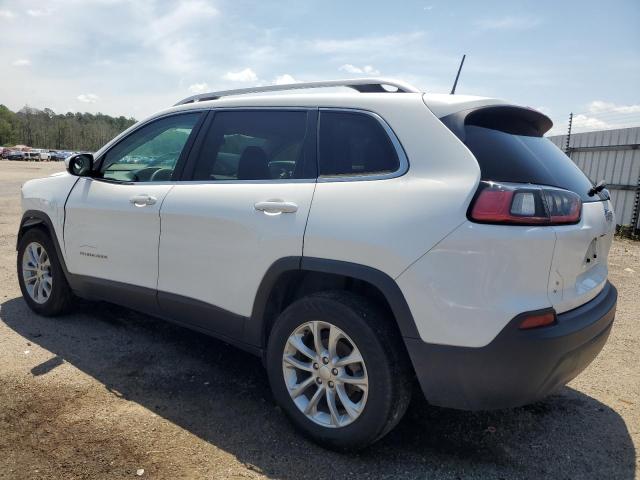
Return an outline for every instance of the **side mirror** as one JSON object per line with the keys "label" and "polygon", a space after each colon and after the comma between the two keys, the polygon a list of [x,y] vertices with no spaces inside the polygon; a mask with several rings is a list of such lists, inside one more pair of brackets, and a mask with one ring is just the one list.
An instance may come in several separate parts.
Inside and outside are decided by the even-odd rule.
{"label": "side mirror", "polygon": [[67,171],[72,175],[77,176],[89,176],[93,168],[93,155],[88,153],[84,153],[80,154],[75,154],[70,156],[65,159],[65,163]]}

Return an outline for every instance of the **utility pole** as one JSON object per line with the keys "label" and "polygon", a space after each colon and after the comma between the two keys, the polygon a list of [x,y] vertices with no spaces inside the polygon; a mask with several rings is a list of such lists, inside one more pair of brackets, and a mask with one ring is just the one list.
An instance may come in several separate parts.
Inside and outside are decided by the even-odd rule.
{"label": "utility pole", "polygon": [[570,156],[569,154],[570,146],[570,140],[572,128],[573,113],[571,112],[569,116],[568,129],[567,137],[566,138],[565,153]]}

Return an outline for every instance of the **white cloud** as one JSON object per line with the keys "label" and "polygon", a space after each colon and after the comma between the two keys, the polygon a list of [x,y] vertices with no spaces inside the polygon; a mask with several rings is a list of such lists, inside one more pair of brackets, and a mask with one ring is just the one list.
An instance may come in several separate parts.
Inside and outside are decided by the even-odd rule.
{"label": "white cloud", "polygon": [[197,0],[183,2],[167,13],[158,16],[153,3],[139,2],[132,7],[139,17],[150,19],[143,29],[139,30],[140,41],[145,47],[157,50],[162,58],[162,62],[157,62],[169,71],[182,73],[194,71],[198,66],[199,59],[197,55],[197,34],[194,38],[194,33],[198,31],[199,24],[219,14],[218,10],[205,1]]}
{"label": "white cloud", "polygon": [[640,113],[640,104],[622,105],[618,105],[614,103],[596,100],[589,103],[588,110],[589,112],[594,114],[606,112],[625,113]]}
{"label": "white cloud", "polygon": [[370,65],[366,65],[362,67],[358,67],[351,64],[345,64],[338,68],[340,70],[348,73],[355,74],[380,75],[380,71],[376,69]]}
{"label": "white cloud", "polygon": [[197,0],[193,0],[179,4],[175,9],[164,15],[155,18],[151,23],[149,27],[145,27],[145,34],[149,34],[152,38],[152,41],[156,41],[176,33],[192,25],[194,21],[218,15],[219,11],[205,1]]}
{"label": "white cloud", "polygon": [[193,84],[189,86],[189,91],[194,94],[197,94],[204,93],[210,90],[208,84],[205,82],[201,83],[199,83]]}
{"label": "white cloud", "polygon": [[590,129],[597,130],[611,128],[612,125],[602,120],[582,114],[578,114],[573,116],[572,123],[572,129],[576,128],[579,129]]}
{"label": "white cloud", "polygon": [[288,74],[284,74],[276,77],[274,81],[275,86],[276,85],[281,85],[285,84],[298,83],[298,81],[292,76]]}
{"label": "white cloud", "polygon": [[347,53],[376,52],[383,50],[400,47],[418,40],[424,37],[424,32],[414,32],[406,34],[397,34],[375,37],[371,36],[367,37],[358,37],[346,39],[323,39],[312,41],[312,48],[321,53]]}
{"label": "white cloud", "polygon": [[12,11],[4,9],[3,9],[1,10],[0,11],[0,18],[9,19],[14,18],[15,16],[15,15]]}
{"label": "white cloud", "polygon": [[52,11],[48,9],[30,9],[26,12],[28,16],[37,17],[47,16],[51,15]]}
{"label": "white cloud", "polygon": [[100,99],[97,95],[90,93],[86,94],[82,94],[77,97],[77,100],[84,103],[95,103]]}
{"label": "white cloud", "polygon": [[258,78],[255,72],[250,68],[245,68],[245,69],[235,72],[230,71],[224,74],[223,78],[227,80],[238,82],[256,82]]}
{"label": "white cloud", "polygon": [[161,41],[156,47],[158,49],[164,60],[162,64],[165,68],[174,72],[193,72],[196,68],[196,61],[193,54],[194,50],[191,46],[190,42],[186,40]]}
{"label": "white cloud", "polygon": [[537,18],[529,17],[504,16],[499,18],[485,19],[476,21],[475,25],[485,30],[524,30],[533,28],[539,25],[541,21]]}
{"label": "white cloud", "polygon": [[12,64],[13,66],[20,67],[27,67],[31,66],[31,61],[27,59],[16,59]]}

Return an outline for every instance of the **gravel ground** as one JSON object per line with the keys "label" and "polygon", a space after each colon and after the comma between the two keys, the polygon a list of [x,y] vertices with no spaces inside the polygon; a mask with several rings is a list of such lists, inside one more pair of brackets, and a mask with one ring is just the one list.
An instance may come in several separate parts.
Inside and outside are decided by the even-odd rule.
{"label": "gravel ground", "polygon": [[640,244],[616,239],[611,255],[611,279],[619,289],[618,317],[609,340],[597,360],[567,387],[545,401],[523,408],[485,413],[468,413],[430,407],[418,394],[402,424],[380,442],[358,455],[344,455],[325,451],[297,435],[272,400],[264,370],[258,360],[213,339],[112,305],[82,303],[72,315],[54,319],[41,318],[30,312],[21,298],[15,272],[15,235],[20,218],[19,187],[26,180],[61,170],[61,163],[42,164],[0,161],[0,478],[119,478],[123,477],[174,478],[277,478],[282,479],[337,478],[593,478],[626,479],[639,478],[637,449],[640,445],[640,330],[638,326],[640,283]]}

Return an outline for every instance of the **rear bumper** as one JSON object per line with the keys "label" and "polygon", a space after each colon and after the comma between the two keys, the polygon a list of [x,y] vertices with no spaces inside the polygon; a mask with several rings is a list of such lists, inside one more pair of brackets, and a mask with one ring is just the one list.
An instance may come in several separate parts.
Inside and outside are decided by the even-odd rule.
{"label": "rear bumper", "polygon": [[557,325],[529,330],[519,330],[518,325],[520,319],[516,317],[486,347],[474,348],[429,344],[417,339],[404,338],[424,394],[429,402],[439,406],[469,410],[481,410],[513,407],[531,403],[544,397],[574,378],[594,360],[606,342],[614,319],[617,300],[617,290],[608,282],[601,293],[589,302],[571,311],[558,315]]}

